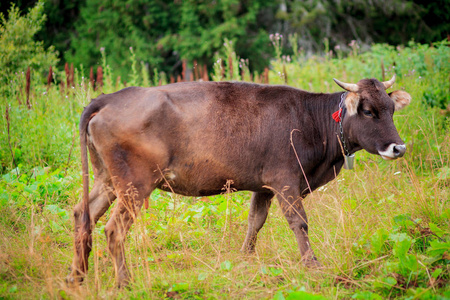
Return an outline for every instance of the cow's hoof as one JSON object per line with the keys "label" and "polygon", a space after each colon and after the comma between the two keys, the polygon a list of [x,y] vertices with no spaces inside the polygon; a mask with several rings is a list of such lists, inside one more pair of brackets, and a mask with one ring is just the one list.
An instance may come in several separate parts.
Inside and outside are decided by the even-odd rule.
{"label": "cow's hoof", "polygon": [[123,289],[130,290],[130,281],[128,280],[123,280],[117,283],[117,288],[119,289]]}
{"label": "cow's hoof", "polygon": [[243,246],[240,250],[241,253],[245,255],[251,255],[255,254],[255,248],[245,247]]}
{"label": "cow's hoof", "polygon": [[123,288],[129,289],[130,279],[131,278],[127,275],[120,275],[118,278],[117,283],[117,287],[120,289],[125,289]]}
{"label": "cow's hoof", "polygon": [[76,288],[80,286],[83,281],[83,278],[78,276],[76,276],[68,275],[65,280],[66,284],[69,288]]}
{"label": "cow's hoof", "polygon": [[75,272],[73,268],[72,265],[68,268],[70,273],[67,276],[65,280],[67,286],[71,288],[75,288],[80,286],[83,281],[84,277],[80,272],[76,271]]}
{"label": "cow's hoof", "polygon": [[307,268],[314,269],[318,269],[323,268],[323,266],[318,260],[314,258],[315,259],[310,259],[304,260],[302,261],[303,265],[307,267]]}

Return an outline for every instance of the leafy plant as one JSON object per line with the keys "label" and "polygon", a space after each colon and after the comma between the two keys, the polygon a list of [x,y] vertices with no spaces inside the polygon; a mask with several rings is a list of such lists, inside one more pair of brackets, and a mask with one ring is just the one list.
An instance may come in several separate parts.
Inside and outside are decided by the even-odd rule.
{"label": "leafy plant", "polygon": [[437,107],[441,109],[445,109],[450,103],[450,87],[448,86],[434,86],[427,89],[424,94],[424,102],[427,106],[432,107]]}
{"label": "leafy plant", "polygon": [[44,72],[49,70],[49,66],[55,67],[58,62],[57,53],[52,46],[44,50],[43,42],[35,41],[34,37],[41,28],[46,18],[45,14],[43,13],[44,3],[40,0],[25,16],[21,16],[18,7],[12,4],[8,14],[8,20],[0,13],[0,68],[2,71],[0,74],[0,91],[5,92],[11,86],[11,82],[16,80],[15,74],[25,72],[29,66],[36,72],[33,76],[42,79],[47,77],[42,76]]}

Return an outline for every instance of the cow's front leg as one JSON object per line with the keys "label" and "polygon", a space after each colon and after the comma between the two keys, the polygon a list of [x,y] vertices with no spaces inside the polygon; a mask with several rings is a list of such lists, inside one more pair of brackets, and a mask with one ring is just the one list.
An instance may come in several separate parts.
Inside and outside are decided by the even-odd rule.
{"label": "cow's front leg", "polygon": [[241,249],[242,252],[247,252],[251,253],[254,252],[257,236],[258,233],[265,223],[273,196],[273,192],[260,193],[256,192],[252,195],[248,219],[248,229],[247,234],[245,240]]}
{"label": "cow's front leg", "polygon": [[302,202],[303,199],[295,189],[290,188],[282,194],[278,194],[277,197],[283,212],[288,222],[289,226],[294,233],[301,253],[303,263],[308,267],[318,267],[321,265],[317,260],[311,247],[308,235],[308,221]]}

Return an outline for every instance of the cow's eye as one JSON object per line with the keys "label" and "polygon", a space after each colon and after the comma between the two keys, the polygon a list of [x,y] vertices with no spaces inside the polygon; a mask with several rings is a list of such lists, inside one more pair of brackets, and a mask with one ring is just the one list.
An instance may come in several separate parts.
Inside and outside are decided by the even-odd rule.
{"label": "cow's eye", "polygon": [[364,115],[368,117],[373,117],[373,115],[371,111],[367,110],[363,110]]}

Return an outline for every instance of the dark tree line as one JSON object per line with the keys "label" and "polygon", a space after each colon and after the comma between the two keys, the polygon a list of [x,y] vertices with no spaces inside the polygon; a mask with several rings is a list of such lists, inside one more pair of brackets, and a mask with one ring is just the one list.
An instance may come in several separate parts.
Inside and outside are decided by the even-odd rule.
{"label": "dark tree line", "polygon": [[[136,61],[141,62],[151,71],[154,67],[172,75],[180,71],[182,59],[212,65],[215,53],[221,49],[225,38],[232,41],[239,57],[250,58],[250,69],[262,71],[274,54],[268,34],[278,32],[286,36],[296,34],[296,39],[284,39],[283,46],[286,54],[296,48],[309,52],[319,52],[338,45],[344,49],[352,39],[368,46],[372,43],[406,44],[410,39],[423,44],[445,39],[450,33],[450,1],[444,0],[431,1],[423,0],[281,0],[275,1],[253,0],[91,0],[47,0],[43,8],[48,20],[35,38],[43,40],[46,47],[53,45],[59,54],[61,64],[67,61],[76,65],[83,64],[86,69],[101,63],[101,48],[105,51],[109,64],[114,71],[123,76],[128,76],[132,46]],[[36,4],[37,0],[2,1],[0,10],[6,17],[12,1],[24,12]]]}

